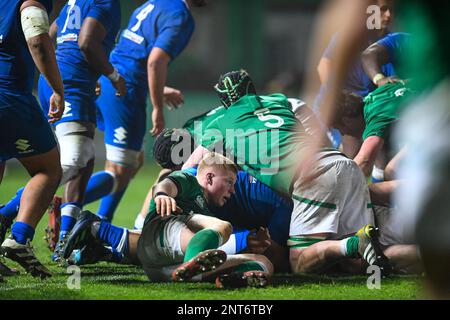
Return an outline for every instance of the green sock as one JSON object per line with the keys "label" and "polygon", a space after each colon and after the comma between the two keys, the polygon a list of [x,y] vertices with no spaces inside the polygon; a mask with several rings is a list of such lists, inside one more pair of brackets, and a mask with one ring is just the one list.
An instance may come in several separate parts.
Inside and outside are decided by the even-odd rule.
{"label": "green sock", "polygon": [[244,272],[254,270],[265,271],[263,267],[258,263],[254,261],[248,261],[239,265],[233,269],[233,272]]}
{"label": "green sock", "polygon": [[358,257],[358,252],[359,238],[355,235],[356,236],[349,237],[346,243],[346,256],[353,257]]}
{"label": "green sock", "polygon": [[195,234],[191,239],[188,244],[183,262],[187,262],[201,252],[210,249],[215,249],[219,247],[219,242],[221,237],[219,233],[213,230],[209,229],[203,229]]}

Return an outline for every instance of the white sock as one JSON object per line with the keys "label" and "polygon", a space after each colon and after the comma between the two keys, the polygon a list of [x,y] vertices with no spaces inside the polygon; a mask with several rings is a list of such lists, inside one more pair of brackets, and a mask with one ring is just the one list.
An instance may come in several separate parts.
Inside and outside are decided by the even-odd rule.
{"label": "white sock", "polygon": [[135,220],[134,225],[134,229],[138,230],[142,230],[144,225],[145,219],[141,214],[138,214]]}
{"label": "white sock", "polygon": [[232,255],[236,254],[236,241],[235,234],[232,234],[227,242],[218,248],[218,249],[222,250],[228,255]]}
{"label": "white sock", "polygon": [[82,210],[81,208],[77,206],[72,204],[70,204],[63,206],[61,209],[61,216],[67,216],[77,219]]}
{"label": "white sock", "polygon": [[340,241],[340,250],[342,255],[344,256],[348,256],[347,249],[347,243],[349,239],[350,238],[347,238]]}

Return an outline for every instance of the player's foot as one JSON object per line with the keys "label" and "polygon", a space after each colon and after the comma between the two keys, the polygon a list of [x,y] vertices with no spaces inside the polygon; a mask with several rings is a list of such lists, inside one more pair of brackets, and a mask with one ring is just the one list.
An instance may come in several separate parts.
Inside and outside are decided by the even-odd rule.
{"label": "player's foot", "polygon": [[98,242],[94,242],[86,245],[81,249],[73,250],[68,260],[69,264],[77,265],[79,266],[83,265],[94,264],[101,261],[115,261],[112,251]]}
{"label": "player's foot", "polygon": [[389,260],[384,254],[381,248],[378,237],[378,228],[371,225],[366,225],[357,232],[356,234],[359,239],[358,250],[358,254],[370,265],[374,265],[379,266],[383,275],[388,275],[392,271],[392,267],[389,262]]}
{"label": "player's foot", "polygon": [[12,235],[5,240],[0,248],[1,253],[6,257],[18,263],[28,272],[34,277],[38,277],[44,279],[51,276],[49,270],[42,264],[39,261],[36,257],[33,250],[29,239],[25,245],[19,243],[14,240]]}
{"label": "player's foot", "polygon": [[20,274],[19,270],[10,268],[6,265],[1,262],[0,263],[0,276],[12,276]]}
{"label": "player's foot", "polygon": [[225,262],[227,257],[225,252],[221,250],[215,249],[207,250],[200,253],[196,256],[190,260],[184,263],[174,270],[172,274],[172,280],[178,282],[186,281],[199,274],[207,272],[214,270]]}
{"label": "player's foot", "polygon": [[48,211],[49,221],[48,225],[45,230],[45,239],[48,247],[52,252],[55,251],[56,245],[58,241],[59,237],[60,228],[61,220],[61,211],[60,209],[62,201],[61,197],[55,195],[49,207]]}
{"label": "player's foot", "polygon": [[51,260],[61,266],[66,266],[66,261],[63,257],[63,249],[68,238],[69,234],[70,233],[63,233],[65,234],[61,234],[59,239],[55,246],[54,252],[51,256]]}
{"label": "player's foot", "polygon": [[78,219],[72,230],[69,234],[62,251],[62,256],[65,260],[69,258],[73,250],[82,248],[86,245],[88,245],[90,241],[95,241],[92,234],[92,228],[93,223],[101,221],[101,219],[90,211],[83,211],[78,218]]}
{"label": "player's foot", "polygon": [[6,237],[6,235],[12,224],[12,220],[0,214],[0,244],[1,242],[2,244]]}
{"label": "player's foot", "polygon": [[225,274],[219,275],[216,279],[215,283],[217,288],[243,288],[248,287],[261,288],[266,287],[269,283],[269,274],[265,272],[256,270],[255,271],[237,272],[233,272]]}

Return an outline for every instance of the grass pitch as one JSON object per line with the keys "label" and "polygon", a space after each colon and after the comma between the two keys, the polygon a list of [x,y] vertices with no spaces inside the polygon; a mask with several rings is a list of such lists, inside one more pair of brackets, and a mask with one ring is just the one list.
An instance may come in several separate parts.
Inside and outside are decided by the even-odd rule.
{"label": "grass pitch", "polygon": [[[219,290],[211,283],[150,283],[142,270],[138,267],[117,265],[105,263],[81,267],[80,289],[69,289],[67,283],[71,284],[70,275],[65,268],[58,267],[50,261],[50,253],[42,237],[49,217],[45,214],[37,229],[33,243],[38,258],[47,265],[53,274],[53,278],[43,281],[33,278],[17,265],[9,260],[2,260],[10,266],[21,270],[20,276],[6,278],[6,282],[0,284],[0,299],[124,299],[194,300],[199,299],[265,300],[304,299],[313,300],[334,299],[338,300],[355,299],[399,299],[406,300],[422,298],[420,280],[417,276],[396,276],[381,280],[381,289],[367,289],[367,277],[363,276],[342,277],[300,275],[296,276],[284,274],[274,276],[271,287],[260,289]],[[153,183],[158,170],[156,166],[145,166],[130,185],[114,217],[114,224],[131,228],[149,187]],[[23,186],[28,178],[23,168],[8,168],[0,189],[0,203],[6,203],[19,187]],[[95,212],[98,202],[85,207]]]}

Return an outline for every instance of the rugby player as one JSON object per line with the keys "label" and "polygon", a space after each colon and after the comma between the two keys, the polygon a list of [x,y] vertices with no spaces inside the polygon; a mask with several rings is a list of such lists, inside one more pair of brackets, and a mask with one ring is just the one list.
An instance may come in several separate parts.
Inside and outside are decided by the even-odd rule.
{"label": "rugby player", "polygon": [[134,11],[130,18],[128,26],[122,33],[119,41],[110,56],[111,63],[125,79],[127,84],[127,96],[117,98],[113,84],[105,77],[100,77],[101,93],[97,101],[97,124],[99,129],[105,131],[106,162],[104,171],[97,172],[90,179],[87,187],[85,203],[89,203],[102,198],[97,214],[104,219],[112,221],[114,213],[125,192],[128,185],[143,163],[143,141],[146,130],[146,105],[149,94],[153,108],[152,117],[153,127],[151,131],[152,135],[158,135],[164,127],[163,104],[170,106],[180,106],[183,102],[183,96],[180,91],[166,86],[168,66],[187,46],[194,31],[194,21],[189,8],[207,5],[205,0],[152,0],[146,2]]}
{"label": "rugby player", "polygon": [[[313,251],[316,244],[327,239],[342,238],[338,242],[341,246],[343,255],[351,257],[362,257],[370,264],[377,264],[385,273],[389,272],[390,266],[380,247],[376,228],[372,226],[373,216],[369,207],[370,198],[364,177],[354,162],[335,150],[325,149],[317,155],[319,166],[313,174],[316,178],[313,185],[302,186],[302,177],[296,171],[301,153],[308,135],[295,117],[285,96],[279,94],[268,96],[258,96],[252,81],[247,72],[242,70],[230,72],[221,76],[215,88],[223,105],[228,110],[208,125],[202,137],[201,145],[227,154],[236,159],[236,163],[253,176],[279,193],[292,198],[294,202],[294,208],[291,219],[290,236],[290,244],[293,249],[298,248],[304,253],[308,249]],[[294,253],[291,260],[291,266],[295,264],[292,259],[298,261],[298,256]],[[352,236],[360,229],[358,235]]]}
{"label": "rugby player", "polygon": [[[223,156],[210,153],[200,162],[197,177],[185,172],[174,172],[154,187],[155,194],[142,232],[132,231],[116,227],[88,212],[79,220],[68,240],[64,249],[64,257],[68,259],[74,248],[80,248],[87,244],[92,236],[109,244],[116,250],[125,255],[134,263],[142,266],[151,281],[187,281],[202,273],[214,270],[222,265],[226,259],[225,252],[216,249],[227,241],[232,231],[232,224],[213,217],[207,205],[223,206],[234,192],[234,184],[236,180],[237,166]],[[267,277],[273,272],[271,263],[265,257],[256,255],[238,255],[229,260],[220,270],[239,265],[231,271],[238,274],[245,280],[246,284],[260,286],[267,284]],[[217,280],[220,286],[226,286],[228,280],[240,278],[233,275],[228,275]]]}
{"label": "rugby player", "polygon": [[[0,251],[7,257],[17,262],[33,276],[43,278],[51,276],[49,270],[40,263],[33,252],[31,245],[36,227],[56,190],[61,178],[61,168],[59,162],[59,154],[56,141],[44,115],[32,93],[35,64],[49,84],[49,105],[48,112],[49,122],[54,122],[60,119],[64,110],[64,92],[63,85],[49,34],[48,14],[52,7],[51,1],[43,0],[30,1],[6,0],[0,3],[0,33],[1,37],[0,46],[0,136],[2,137],[0,145],[0,161],[2,168],[5,161],[11,158],[17,158],[27,170],[31,177],[27,185],[22,191],[21,206],[15,223],[11,224],[15,217],[0,214]],[[11,235],[5,240],[6,231],[12,225]]]}

